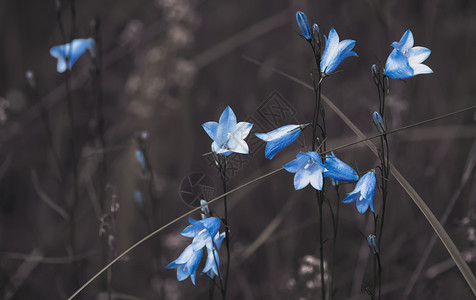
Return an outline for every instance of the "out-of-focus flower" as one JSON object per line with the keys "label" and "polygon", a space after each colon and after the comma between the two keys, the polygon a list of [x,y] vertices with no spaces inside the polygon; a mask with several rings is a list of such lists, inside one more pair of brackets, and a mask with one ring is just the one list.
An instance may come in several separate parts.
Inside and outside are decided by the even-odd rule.
{"label": "out-of-focus flower", "polygon": [[414,39],[411,31],[407,30],[404,34],[399,42],[393,42],[392,45],[395,49],[391,53],[386,61],[385,70],[385,75],[391,78],[398,79],[405,79],[416,75],[423,74],[433,73],[432,69],[421,63],[428,58],[431,52],[428,48],[418,46],[414,47]]}
{"label": "out-of-focus flower", "polygon": [[333,179],[334,185],[341,181],[350,182],[358,180],[359,176],[353,168],[346,164],[335,156],[333,152],[330,154],[326,154],[326,159],[324,164],[325,168],[323,174],[326,177]]}
{"label": "out-of-focus flower", "polygon": [[301,132],[308,124],[302,125],[287,125],[267,133],[256,133],[255,135],[259,138],[267,143],[265,151],[265,155],[268,159],[272,159],[278,152],[296,140],[299,136]]}
{"label": "out-of-focus flower", "polygon": [[210,278],[214,278],[214,276],[218,276],[219,274],[218,270],[219,268],[219,256],[217,251],[220,247],[223,240],[225,236],[225,232],[221,233],[217,233],[214,238],[213,243],[214,241],[214,248],[215,249],[211,250],[207,248],[207,258],[205,266],[202,272],[209,276]]}
{"label": "out-of-focus flower", "polygon": [[381,116],[378,112],[374,112],[373,115],[372,114],[374,124],[379,132],[380,133],[384,133],[386,130],[386,128],[383,120]]}
{"label": "out-of-focus flower", "polygon": [[72,66],[86,50],[90,50],[89,51],[94,58],[95,54],[95,44],[94,39],[90,38],[86,39],[76,39],[69,43],[62,45],[55,46],[50,49],[50,54],[54,57],[58,59],[57,67],[57,71],[61,73],[67,69],[71,70]]}
{"label": "out-of-focus flower", "polygon": [[137,161],[138,161],[141,168],[142,172],[146,172],[147,168],[147,166],[144,154],[141,150],[136,150],[136,155]]}
{"label": "out-of-focus flower", "polygon": [[339,37],[337,33],[332,27],[329,33],[329,38],[324,35],[325,39],[325,49],[320,62],[320,68],[322,73],[329,74],[333,72],[344,59],[350,56],[358,56],[355,52],[351,51],[355,44],[355,40],[344,40],[339,43]]}
{"label": "out-of-focus flower", "polygon": [[248,154],[249,150],[247,143],[243,140],[248,136],[253,124],[246,122],[241,122],[237,123],[236,117],[229,105],[224,111],[219,119],[219,123],[215,122],[209,122],[202,124],[202,126],[208,135],[212,138],[213,142],[211,147],[213,152],[227,156],[234,152],[244,154]]}
{"label": "out-of-focus flower", "polygon": [[209,217],[199,221],[189,218],[190,225],[184,229],[181,233],[184,236],[188,237],[193,238],[192,246],[196,250],[203,248],[205,246],[209,249],[213,249],[213,243],[212,239],[217,233],[220,226],[220,220],[214,217]]}
{"label": "out-of-focus flower", "polygon": [[299,11],[296,14],[296,19],[299,27],[303,36],[308,40],[312,39],[311,38],[311,30],[309,22],[306,15],[303,12]]}
{"label": "out-of-focus flower", "polygon": [[165,267],[171,269],[177,268],[177,278],[180,282],[184,280],[190,276],[193,284],[195,284],[196,271],[200,262],[203,252],[201,248],[197,250],[194,249],[193,244],[192,244],[185,248],[185,249],[182,253],[177,259]]}
{"label": "out-of-focus flower", "polygon": [[284,169],[291,173],[295,173],[294,180],[294,186],[296,191],[305,187],[310,183],[316,190],[322,190],[323,178],[322,172],[324,171],[324,166],[321,161],[321,159],[317,153],[318,152],[310,152],[304,153],[300,152],[294,160],[284,165]]}
{"label": "out-of-focus flower", "polygon": [[376,179],[375,174],[373,169],[361,177],[354,189],[343,201],[345,203],[350,203],[356,201],[357,210],[362,214],[366,212],[369,206],[373,212],[374,211],[373,202],[373,198],[375,190],[376,184]]}

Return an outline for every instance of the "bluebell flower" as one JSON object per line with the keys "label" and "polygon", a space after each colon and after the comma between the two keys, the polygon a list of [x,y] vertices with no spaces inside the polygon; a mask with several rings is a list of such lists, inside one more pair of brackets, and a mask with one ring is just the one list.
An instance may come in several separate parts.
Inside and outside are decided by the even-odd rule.
{"label": "bluebell flower", "polygon": [[212,238],[216,235],[220,226],[220,220],[214,217],[209,217],[199,221],[189,218],[190,225],[184,229],[181,233],[184,236],[188,237],[193,238],[192,246],[195,250],[199,250],[205,246],[209,249],[213,249],[213,242]]}
{"label": "bluebell flower", "polygon": [[404,34],[399,42],[393,42],[392,45],[395,49],[391,53],[386,61],[385,70],[385,75],[391,78],[398,79],[405,79],[416,75],[432,73],[434,72],[427,66],[421,63],[428,58],[431,52],[428,48],[422,47],[413,47],[414,43],[413,33],[408,29]]}
{"label": "bluebell flower", "polygon": [[219,275],[218,268],[219,270],[219,256],[217,251],[220,247],[225,235],[224,231],[223,233],[217,233],[215,236],[213,241],[215,246],[213,250],[211,250],[207,248],[207,258],[204,269],[203,269],[202,273],[205,273],[208,277],[213,278]]}
{"label": "bluebell flower", "polygon": [[300,152],[297,156],[297,158],[283,166],[285,170],[291,173],[295,173],[294,180],[294,186],[296,191],[305,187],[310,183],[316,190],[321,190],[323,183],[323,176],[324,166],[321,161],[321,159],[317,153],[318,152],[310,152],[304,153]]}
{"label": "bluebell flower", "polygon": [[374,112],[372,116],[374,124],[379,132],[380,133],[384,133],[386,130],[386,128],[383,120],[381,116],[378,112]]}
{"label": "bluebell flower", "polygon": [[338,184],[338,181],[342,181],[347,182],[357,181],[359,177],[355,170],[351,167],[336,157],[332,151],[331,154],[326,154],[326,159],[324,164],[325,168],[323,174],[323,176],[333,179],[333,183],[334,185]]}
{"label": "bluebell flower", "polygon": [[85,51],[88,50],[94,58],[95,54],[95,43],[93,38],[89,38],[87,39],[76,39],[69,43],[63,45],[55,46],[50,49],[50,54],[54,57],[58,59],[57,67],[57,71],[60,73],[64,72],[67,69],[71,70],[72,66]]}
{"label": "bluebell flower", "polygon": [[328,39],[324,34],[325,40],[325,49],[323,54],[321,58],[320,67],[322,73],[329,74],[333,72],[344,59],[350,56],[358,56],[355,52],[351,51],[355,44],[355,40],[344,40],[339,43],[339,37],[337,33],[333,27],[329,33]]}
{"label": "bluebell flower", "polygon": [[138,161],[141,168],[142,172],[146,172],[147,168],[147,166],[144,154],[141,150],[136,150],[136,155],[137,161]]}
{"label": "bluebell flower", "polygon": [[259,138],[267,143],[265,151],[265,155],[268,159],[272,159],[278,152],[296,140],[299,136],[301,132],[308,124],[302,125],[287,125],[267,133],[256,133],[255,135]]}
{"label": "bluebell flower", "polygon": [[247,143],[243,140],[248,136],[253,124],[246,122],[241,122],[237,123],[236,117],[229,105],[224,111],[219,119],[219,123],[215,122],[209,122],[202,124],[202,126],[208,135],[212,138],[213,142],[211,147],[213,152],[227,156],[234,152],[244,154],[248,154],[249,150]]}
{"label": "bluebell flower", "polygon": [[179,257],[173,262],[165,267],[169,269],[177,268],[177,278],[180,282],[186,279],[189,275],[194,285],[195,285],[196,270],[197,270],[199,264],[202,257],[203,252],[201,248],[199,250],[195,250],[192,244],[185,248],[185,249]]}
{"label": "bluebell flower", "polygon": [[362,214],[366,212],[369,206],[373,212],[374,211],[373,202],[373,198],[375,190],[376,184],[376,179],[375,174],[373,170],[371,170],[361,177],[354,189],[343,201],[345,203],[350,203],[356,201],[357,210]]}
{"label": "bluebell flower", "polygon": [[296,18],[298,25],[299,26],[303,36],[308,40],[312,39],[311,38],[311,30],[309,22],[306,15],[303,12],[299,11],[296,14]]}

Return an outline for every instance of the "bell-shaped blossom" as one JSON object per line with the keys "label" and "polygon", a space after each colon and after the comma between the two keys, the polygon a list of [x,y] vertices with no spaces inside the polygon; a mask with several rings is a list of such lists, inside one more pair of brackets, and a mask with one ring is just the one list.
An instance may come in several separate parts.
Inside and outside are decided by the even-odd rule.
{"label": "bell-shaped blossom", "polygon": [[304,153],[300,152],[297,156],[297,158],[283,166],[285,170],[291,173],[295,173],[294,180],[294,186],[296,191],[305,187],[310,183],[316,190],[321,190],[323,183],[323,176],[324,166],[321,161],[321,159],[317,153],[318,152],[310,152]]}
{"label": "bell-shaped blossom", "polygon": [[357,210],[362,214],[366,212],[369,206],[373,212],[374,211],[373,202],[373,198],[375,190],[376,184],[376,178],[373,170],[368,172],[360,178],[354,189],[343,201],[345,203],[350,203],[356,201]]}
{"label": "bell-shaped blossom", "polygon": [[227,156],[234,152],[244,154],[248,154],[249,148],[247,144],[244,140],[248,135],[253,125],[253,124],[246,122],[241,122],[237,123],[236,117],[229,105],[224,111],[219,119],[219,123],[215,122],[209,122],[202,124],[202,126],[208,135],[212,138],[213,142],[211,147],[213,152]]}
{"label": "bell-shaped blossom", "polygon": [[418,46],[414,47],[414,39],[411,31],[407,30],[404,34],[399,42],[393,42],[392,45],[395,49],[391,53],[386,61],[385,70],[385,75],[391,78],[398,79],[405,79],[416,75],[423,74],[433,73],[432,69],[421,63],[428,58],[431,52],[428,48]]}
{"label": "bell-shaped blossom", "polygon": [[220,220],[214,217],[210,217],[199,221],[189,218],[190,225],[184,229],[181,233],[184,236],[188,237],[193,238],[192,246],[195,250],[199,250],[205,246],[209,249],[213,249],[213,244],[212,237],[214,237],[218,231],[220,226]]}
{"label": "bell-shaped blossom", "polygon": [[213,250],[211,250],[207,248],[207,258],[204,269],[203,269],[202,273],[204,273],[210,277],[210,278],[214,278],[214,276],[218,276],[219,274],[218,270],[219,268],[219,256],[217,251],[220,247],[225,235],[224,231],[223,233],[217,233],[214,238],[213,242],[214,246]]}
{"label": "bell-shaped blossom", "polygon": [[179,257],[173,262],[165,267],[169,269],[177,268],[177,278],[180,282],[184,280],[190,276],[193,284],[195,285],[196,270],[197,270],[199,264],[202,257],[203,250],[200,248],[199,250],[195,250],[192,244],[185,248],[185,249]]}
{"label": "bell-shaped blossom", "polygon": [[336,157],[332,151],[331,154],[326,154],[326,159],[324,164],[325,168],[323,174],[326,177],[333,179],[334,185],[338,184],[338,181],[342,181],[347,182],[357,181],[359,177],[355,170],[351,167]]}
{"label": "bell-shaped blossom", "polygon": [[305,124],[303,125],[287,125],[267,133],[256,133],[255,135],[259,138],[267,143],[265,151],[265,155],[268,159],[272,159],[276,154],[284,148],[289,145],[297,139],[304,128],[310,124]]}
{"label": "bell-shaped blossom", "polygon": [[311,38],[311,28],[308,20],[306,15],[303,12],[299,11],[296,14],[296,19],[299,27],[301,31],[303,36],[308,40],[312,39]]}
{"label": "bell-shaped blossom", "polygon": [[60,73],[64,72],[67,69],[71,70],[72,66],[86,50],[90,50],[89,51],[94,58],[95,54],[95,43],[93,38],[89,38],[87,39],[76,39],[69,43],[62,45],[55,46],[50,49],[50,54],[54,57],[58,59],[57,66],[57,71]]}
{"label": "bell-shaped blossom", "polygon": [[322,73],[329,74],[333,72],[344,59],[350,56],[358,56],[355,52],[351,51],[355,44],[355,40],[344,40],[339,43],[339,37],[337,33],[333,27],[329,33],[329,38],[324,35],[325,39],[325,49],[323,54],[321,58],[320,67]]}

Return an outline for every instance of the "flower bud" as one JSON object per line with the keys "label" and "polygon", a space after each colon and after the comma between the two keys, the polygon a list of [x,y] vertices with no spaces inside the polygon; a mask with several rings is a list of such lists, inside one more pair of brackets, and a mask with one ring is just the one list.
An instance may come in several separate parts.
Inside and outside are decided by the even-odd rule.
{"label": "flower bud", "polygon": [[143,172],[145,173],[147,170],[147,166],[144,154],[141,150],[137,150],[136,153],[136,157],[138,161],[142,171]]}
{"label": "flower bud", "polygon": [[[211,216],[210,211],[208,205],[206,205],[201,208],[202,214],[201,212],[202,219],[204,219]],[[206,203],[208,202],[202,199],[201,201],[200,199],[200,205],[208,204]]]}
{"label": "flower bud", "polygon": [[312,29],[312,33],[314,41],[318,44],[320,44],[320,33],[319,28],[317,24],[313,24]]}
{"label": "flower bud", "polygon": [[377,129],[380,133],[384,133],[386,130],[386,128],[383,120],[381,116],[378,112],[374,112],[372,116],[373,117],[373,121]]}
{"label": "flower bud", "polygon": [[296,14],[296,18],[298,25],[299,26],[303,36],[308,40],[312,39],[311,38],[311,29],[307,17],[303,12],[299,11]]}
{"label": "flower bud", "polygon": [[25,75],[27,79],[29,86],[33,89],[37,88],[36,87],[36,83],[33,71],[29,70],[27,70]]}
{"label": "flower bud", "polygon": [[374,63],[371,68],[372,73],[374,81],[375,84],[378,85],[380,80],[380,76],[379,75],[380,73],[378,68]]}
{"label": "flower bud", "polygon": [[368,244],[374,255],[379,253],[378,247],[376,243],[376,236],[371,234],[367,237]]}

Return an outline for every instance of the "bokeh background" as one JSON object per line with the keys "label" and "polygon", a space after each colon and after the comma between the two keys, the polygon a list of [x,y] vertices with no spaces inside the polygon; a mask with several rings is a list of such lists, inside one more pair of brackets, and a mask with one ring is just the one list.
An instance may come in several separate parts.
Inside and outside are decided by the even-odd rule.
{"label": "bokeh background", "polygon": [[[468,0],[446,1],[377,0],[343,1],[201,1],[195,0],[75,1],[75,37],[93,37],[96,28],[100,57],[99,65],[87,53],[76,62],[70,76],[74,109],[75,149],[78,159],[79,202],[74,205],[73,158],[70,146],[71,132],[67,109],[66,76],[56,72],[56,60],[48,54],[51,47],[62,43],[55,1],[0,1],[0,299],[65,299],[104,266],[106,262],[155,229],[189,210],[190,194],[200,194],[208,200],[222,193],[221,180],[208,155],[211,142],[200,124],[217,119],[228,104],[240,119],[255,123],[254,132],[265,132],[282,125],[312,121],[313,91],[246,58],[254,59],[310,84],[309,71],[314,67],[310,47],[298,34],[294,13],[301,9],[326,35],[333,26],[342,39],[355,39],[358,56],[346,59],[339,68],[344,71],[324,80],[323,91],[366,135],[376,134],[370,114],[378,108],[378,98],[369,67],[373,64],[384,66],[392,41],[398,41],[405,30],[412,29],[417,44],[433,50],[426,62],[435,72],[403,81],[392,80],[388,100],[388,128],[395,128],[475,105],[476,2]],[[282,171],[229,196],[232,256],[229,299],[320,299],[318,231],[318,208],[311,188],[294,192],[291,174]],[[476,180],[474,176],[476,124],[474,110],[391,135],[391,161],[413,185],[438,218],[448,215],[445,227],[474,270]],[[428,223],[397,182],[392,177],[382,249],[383,299],[403,299],[406,290],[410,299],[471,299],[472,293],[439,241],[434,245],[416,282],[411,279],[434,234]],[[141,245],[112,267],[110,274],[113,299],[209,299],[207,277],[197,275],[197,284],[176,281],[176,271],[163,268],[180,254],[190,241],[178,234],[188,223],[183,219]],[[372,232],[371,214],[358,215],[354,204],[342,205],[334,275],[335,299],[370,299],[364,290],[373,283],[372,256],[364,237]],[[294,158],[297,152],[309,149],[311,132],[305,132],[298,141],[270,161],[264,158],[264,145],[250,136],[250,156],[231,156],[228,189],[278,168]],[[358,144],[335,153],[362,174],[379,163],[367,147]],[[332,110],[325,106],[330,148],[358,139]],[[106,273],[86,288],[77,299],[108,299]],[[60,0],[60,15],[68,37],[72,28],[71,1]],[[325,259],[331,263],[331,226],[328,209],[325,213]],[[136,150],[143,149],[149,164],[144,171],[136,160]],[[27,70],[34,71],[36,88],[32,88],[24,75]],[[216,215],[223,218],[222,201],[210,206]],[[340,197],[353,189],[352,184],[340,188]],[[331,204],[336,206],[336,193],[332,190],[328,193]],[[375,206],[379,208],[380,193],[376,191]]]}

